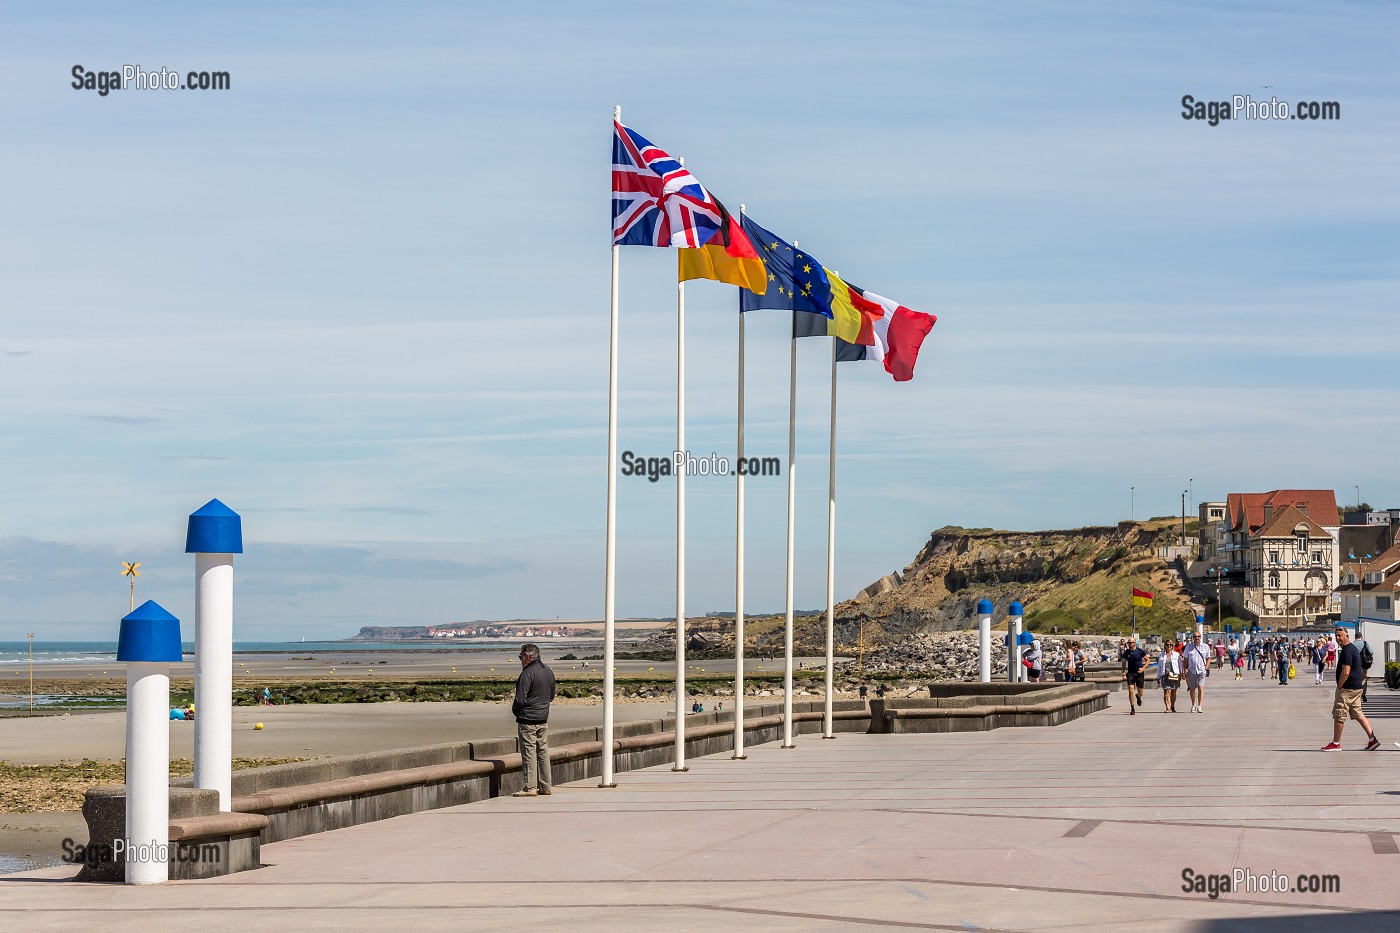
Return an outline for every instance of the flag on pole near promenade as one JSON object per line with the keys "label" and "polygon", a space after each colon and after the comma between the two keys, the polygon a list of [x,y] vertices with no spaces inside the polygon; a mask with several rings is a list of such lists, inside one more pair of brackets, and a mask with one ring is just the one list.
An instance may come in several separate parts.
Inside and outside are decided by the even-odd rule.
{"label": "flag on pole near promenade", "polygon": [[721,227],[702,248],[678,250],[678,280],[683,281],[695,279],[709,279],[743,288],[762,296],[767,290],[768,279],[764,265],[755,246],[744,232],[741,223],[719,204],[722,217]]}
{"label": "flag on pole near promenade", "polygon": [[873,312],[866,308],[858,307],[852,299],[853,291],[836,273],[829,269],[822,269],[829,284],[831,296],[830,307],[831,317],[802,316],[794,322],[794,337],[831,336],[855,345],[873,344],[873,314],[881,311],[876,307]]}
{"label": "flag on pole near promenade", "polygon": [[832,320],[812,317],[796,321],[796,336],[834,336],[837,340],[836,357],[838,361],[874,360],[882,363],[897,383],[911,380],[921,344],[937,320],[934,315],[913,311],[889,299],[845,282],[831,270],[825,270],[832,285]]}
{"label": "flag on pole near promenade", "polygon": [[1153,593],[1134,588],[1132,590],[1132,602],[1134,606],[1151,607],[1153,603]]}
{"label": "flag on pole near promenade", "polygon": [[722,208],[708,190],[673,157],[615,119],[614,124],[612,183],[613,244],[618,245],[636,245],[662,247],[702,247],[721,229]]}
{"label": "flag on pole near promenade", "polygon": [[831,317],[831,287],[821,264],[743,215],[741,219],[742,231],[756,248],[758,256],[765,269],[768,286],[763,294],[740,291],[740,311],[744,312],[760,309],[772,309],[796,311]]}
{"label": "flag on pole near promenade", "polygon": [[881,362],[897,383],[912,379],[917,357],[923,341],[937,321],[936,315],[914,311],[880,295],[849,285],[853,303],[867,319],[873,318],[871,328],[873,340],[869,344],[853,343],[837,339],[837,361],[870,360]]}

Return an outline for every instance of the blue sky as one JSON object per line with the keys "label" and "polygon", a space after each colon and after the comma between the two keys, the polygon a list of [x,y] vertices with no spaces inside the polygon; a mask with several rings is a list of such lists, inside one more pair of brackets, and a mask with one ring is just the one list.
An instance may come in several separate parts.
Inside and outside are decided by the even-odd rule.
{"label": "blue sky", "polygon": [[[947,524],[1037,529],[1126,519],[1133,485],[1139,515],[1175,513],[1189,484],[1199,499],[1278,487],[1322,487],[1396,506],[1395,369],[1400,257],[1400,73],[1392,63],[1400,12],[1393,4],[805,4],[397,4],[7,5],[0,30],[0,165],[7,180],[0,217],[0,637],[112,638],[127,601],[119,560],[144,561],[140,592],[192,621],[192,559],[182,553],[185,516],[214,496],[243,514],[248,551],[237,563],[240,638],[337,637],[365,625],[601,614],[607,364],[609,115],[619,103],[627,123],[678,156],[718,195],[866,287],[939,316],[913,382],[895,386],[876,365],[843,365],[839,422],[838,597],[908,564],[931,530]],[[674,441],[674,255],[632,247],[622,255],[620,448],[663,456]],[[688,447],[734,450],[735,298],[732,288],[703,282],[688,289]],[[674,487],[623,479],[619,507],[619,615],[673,613]],[[797,604],[823,604],[828,351],[811,340],[800,347]],[[733,482],[690,481],[688,605],[694,612],[732,608]],[[785,455],[787,352],[782,314],[759,312],[749,323],[749,451]],[[782,609],[784,480],[749,481],[749,607]],[[1341,121],[1207,124],[1181,119],[1181,95],[1340,101]],[[70,88],[72,67],[230,71],[231,91],[94,93]]]}

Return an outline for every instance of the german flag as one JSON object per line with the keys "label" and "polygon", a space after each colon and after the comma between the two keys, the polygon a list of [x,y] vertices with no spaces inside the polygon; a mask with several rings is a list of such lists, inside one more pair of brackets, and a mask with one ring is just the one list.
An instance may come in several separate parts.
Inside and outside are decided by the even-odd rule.
{"label": "german flag", "polygon": [[768,276],[758,252],[737,219],[730,215],[720,203],[721,226],[704,247],[678,249],[678,280],[682,282],[693,279],[709,279],[747,289],[758,295],[766,294]]}
{"label": "german flag", "polygon": [[1151,607],[1153,603],[1153,593],[1135,588],[1132,588],[1132,602],[1134,606],[1145,607]]}

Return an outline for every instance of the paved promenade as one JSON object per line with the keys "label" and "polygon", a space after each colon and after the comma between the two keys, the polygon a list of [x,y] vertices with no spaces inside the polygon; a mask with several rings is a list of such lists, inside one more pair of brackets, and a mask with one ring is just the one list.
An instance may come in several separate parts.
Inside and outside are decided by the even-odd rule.
{"label": "paved promenade", "polygon": [[[1317,751],[1330,737],[1330,686],[1315,687],[1310,676],[1284,688],[1254,676],[1239,684],[1218,672],[1209,679],[1205,714],[1162,714],[1159,693],[1148,692],[1140,715],[1128,716],[1124,693],[1113,693],[1110,709],[1061,727],[944,735],[799,737],[797,749],[752,746],[748,760],[693,759],[687,774],[663,768],[620,774],[618,789],[568,784],[548,798],[502,798],[264,846],[265,869],[207,882],[183,882],[152,889],[67,885],[61,869],[0,878],[0,927],[17,930],[194,928],[263,930],[506,929],[820,930],[890,928],[942,930],[1349,931],[1400,929],[1400,749],[1400,694],[1375,688],[1370,707],[1385,747],[1365,754],[1360,728],[1349,726],[1340,754]],[[1182,891],[1184,869],[1206,876],[1246,870],[1257,876],[1337,875],[1341,893],[1235,891],[1218,896]]]}

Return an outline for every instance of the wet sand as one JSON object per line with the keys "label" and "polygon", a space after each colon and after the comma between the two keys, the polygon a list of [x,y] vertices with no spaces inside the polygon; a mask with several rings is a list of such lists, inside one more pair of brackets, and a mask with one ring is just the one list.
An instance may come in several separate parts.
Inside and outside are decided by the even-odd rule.
{"label": "wet sand", "polygon": [[[398,702],[358,704],[295,704],[266,707],[233,707],[233,757],[325,757],[369,751],[514,735],[516,730],[508,701],[495,702]],[[14,764],[49,764],[67,760],[120,760],[124,755],[126,713],[119,711],[0,719],[0,757]],[[550,721],[555,728],[601,725],[601,702],[555,702]],[[674,708],[670,702],[616,702],[615,720],[658,719]],[[169,721],[171,758],[193,758],[194,722]],[[265,723],[262,731],[252,729],[257,721]]]}
{"label": "wet sand", "polygon": [[[295,652],[284,654],[235,654],[234,659],[234,687],[262,686],[263,682],[276,683],[328,680],[344,681],[347,677],[388,675],[395,679],[458,677],[513,679],[519,674],[518,645],[511,643],[481,651],[455,650],[375,650]],[[35,692],[44,693],[56,682],[125,684],[125,666],[120,662],[83,661],[35,665]],[[542,658],[561,679],[602,678],[602,661],[559,660],[561,655],[589,656],[602,654],[601,644],[542,646]],[[615,665],[617,677],[674,674],[674,662],[651,660],[616,660]],[[0,673],[0,694],[24,694],[28,688],[28,669]],[[687,666],[688,672],[733,675],[733,658],[691,661]],[[770,674],[782,670],[782,657],[746,658],[745,671]],[[191,655],[170,667],[172,680],[192,680],[195,669]],[[820,667],[825,661],[815,657],[801,657],[795,661],[806,668]]]}

